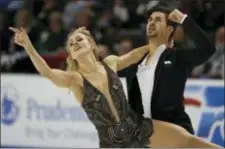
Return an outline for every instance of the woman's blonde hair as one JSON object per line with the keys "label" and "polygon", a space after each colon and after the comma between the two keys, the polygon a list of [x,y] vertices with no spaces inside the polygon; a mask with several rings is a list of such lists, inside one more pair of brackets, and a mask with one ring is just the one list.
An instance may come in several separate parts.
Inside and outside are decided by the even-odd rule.
{"label": "woman's blonde hair", "polygon": [[[66,42],[66,47],[69,54],[68,53],[67,62],[67,69],[65,70],[70,71],[77,71],[78,69],[78,64],[76,60],[72,58],[71,54],[70,56],[69,47],[69,39],[72,35],[76,33],[80,33],[88,37],[88,40],[91,42],[93,50],[94,49],[98,48],[97,47],[96,43],[93,38],[89,31],[84,27],[81,27],[77,29],[72,31],[72,32],[69,33],[68,38]],[[95,50],[93,51],[97,60],[98,60],[98,56],[96,55]]]}
{"label": "woman's blonde hair", "polygon": [[[97,47],[96,43],[93,38],[89,31],[84,27],[81,27],[77,29],[70,32],[68,36],[68,38],[66,42],[66,48],[68,52],[67,62],[67,66],[66,71],[78,71],[78,64],[76,60],[72,58],[71,54],[70,56],[69,45],[69,38],[75,33],[80,33],[88,37],[88,40],[91,42],[93,50],[94,49],[98,48]],[[78,98],[82,96],[82,92],[81,88],[77,86],[72,86],[74,87],[69,88],[69,94],[71,90],[72,91],[73,91],[75,97]],[[93,51],[96,58],[98,61],[98,56],[96,55],[95,50]]]}

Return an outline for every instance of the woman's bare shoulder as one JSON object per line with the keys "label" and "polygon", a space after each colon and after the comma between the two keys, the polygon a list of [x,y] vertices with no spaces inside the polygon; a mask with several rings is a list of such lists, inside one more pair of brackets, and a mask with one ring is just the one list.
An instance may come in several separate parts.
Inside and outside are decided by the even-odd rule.
{"label": "woman's bare shoulder", "polygon": [[109,67],[115,71],[117,70],[117,66],[118,56],[114,55],[111,55],[107,56],[107,57],[103,59],[103,62],[107,64]]}

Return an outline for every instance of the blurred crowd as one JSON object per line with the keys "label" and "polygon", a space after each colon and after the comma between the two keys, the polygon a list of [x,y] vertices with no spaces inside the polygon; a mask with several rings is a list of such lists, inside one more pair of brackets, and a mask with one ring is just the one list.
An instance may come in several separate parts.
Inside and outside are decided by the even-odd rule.
{"label": "blurred crowd", "polygon": [[[208,61],[194,69],[190,77],[199,78],[211,78],[224,79],[224,20],[224,0],[0,0],[1,11],[0,15],[1,49],[1,71],[11,73],[36,73],[36,72],[24,49],[18,46],[13,43],[13,35],[8,29],[9,26],[20,27],[24,27],[27,31],[32,42],[38,52],[42,55],[51,55],[65,51],[65,43],[68,33],[76,27],[85,26],[93,35],[99,47],[97,52],[101,59],[110,54],[122,55],[139,46],[146,44],[145,29],[146,21],[145,10],[152,7],[157,4],[165,4],[172,8],[177,8],[190,16],[199,24],[201,28],[205,30],[209,38],[216,48],[216,52]],[[174,46],[179,47],[194,47],[196,46],[184,33],[182,26],[178,26],[174,38]],[[64,68],[64,62],[58,67]]]}

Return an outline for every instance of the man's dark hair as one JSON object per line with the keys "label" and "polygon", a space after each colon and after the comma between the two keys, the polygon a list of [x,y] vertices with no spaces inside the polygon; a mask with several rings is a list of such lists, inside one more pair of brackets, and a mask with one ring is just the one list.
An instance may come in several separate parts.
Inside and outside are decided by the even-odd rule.
{"label": "man's dark hair", "polygon": [[172,38],[176,30],[176,28],[178,25],[178,24],[174,22],[169,20],[168,18],[169,14],[173,11],[171,9],[163,5],[157,5],[155,6],[150,9],[146,11],[146,18],[148,19],[151,15],[153,12],[160,12],[165,13],[166,17],[166,19],[167,25],[172,26],[174,29],[170,36],[169,37],[169,41],[173,39]]}

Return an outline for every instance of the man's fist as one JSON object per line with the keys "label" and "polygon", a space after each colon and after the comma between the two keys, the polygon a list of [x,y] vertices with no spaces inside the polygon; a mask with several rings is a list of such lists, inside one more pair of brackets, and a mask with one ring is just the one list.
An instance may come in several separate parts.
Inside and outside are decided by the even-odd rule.
{"label": "man's fist", "polygon": [[169,20],[180,24],[184,16],[184,14],[178,10],[177,9],[173,10],[169,15],[168,18]]}

